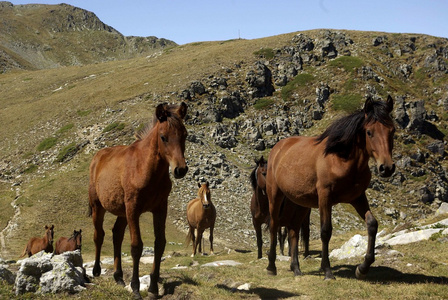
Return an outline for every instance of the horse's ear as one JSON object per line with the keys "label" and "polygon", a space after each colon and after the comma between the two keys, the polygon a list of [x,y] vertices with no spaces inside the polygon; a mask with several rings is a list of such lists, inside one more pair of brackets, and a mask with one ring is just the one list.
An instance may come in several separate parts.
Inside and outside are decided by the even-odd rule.
{"label": "horse's ear", "polygon": [[386,102],[388,111],[390,113],[391,113],[393,109],[394,102],[392,97],[389,94]]}
{"label": "horse's ear", "polygon": [[82,231],[82,229],[80,229],[79,232],[80,234]]}
{"label": "horse's ear", "polygon": [[54,225],[51,225],[50,229],[54,229]]}
{"label": "horse's ear", "polygon": [[45,229],[48,229],[49,228],[46,224],[45,227]]}
{"label": "horse's ear", "polygon": [[198,187],[201,188],[201,184],[202,183],[198,182]]}
{"label": "horse's ear", "polygon": [[206,183],[207,189],[209,186],[209,182],[207,180]]}
{"label": "horse's ear", "polygon": [[186,103],[182,102],[178,109],[178,113],[181,119],[184,119],[186,115],[187,111],[187,107]]}
{"label": "horse's ear", "polygon": [[168,111],[166,109],[165,104],[159,104],[156,108],[156,116],[159,121],[159,122],[163,122],[167,120],[168,115]]}
{"label": "horse's ear", "polygon": [[364,113],[366,113],[366,114],[372,110],[373,110],[373,101],[371,97],[368,97],[366,100],[364,107]]}

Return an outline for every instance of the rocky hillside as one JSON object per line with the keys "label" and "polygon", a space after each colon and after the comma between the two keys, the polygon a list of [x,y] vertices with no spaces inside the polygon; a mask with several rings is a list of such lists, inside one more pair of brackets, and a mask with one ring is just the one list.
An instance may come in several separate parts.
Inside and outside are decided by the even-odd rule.
{"label": "rocky hillside", "polygon": [[[3,251],[15,254],[23,241],[13,237],[40,233],[37,226],[43,222],[56,223],[56,229],[69,225],[82,230],[91,237],[91,221],[84,216],[87,199],[88,165],[93,153],[106,146],[131,143],[135,131],[146,122],[158,103],[185,101],[189,107],[186,123],[189,133],[186,153],[190,170],[184,179],[175,181],[170,201],[169,225],[186,232],[185,204],[196,195],[197,181],[210,180],[213,199],[218,212],[215,240],[228,246],[255,247],[254,236],[249,210],[251,191],[248,179],[255,158],[268,155],[270,150],[279,139],[293,135],[315,135],[321,132],[336,118],[360,108],[367,97],[384,100],[389,94],[395,99],[394,116],[397,127],[394,155],[398,171],[389,179],[381,179],[374,174],[368,194],[372,208],[382,227],[390,228],[431,216],[442,202],[448,202],[446,136],[448,129],[448,40],[424,35],[324,30],[316,30],[254,40],[236,40],[178,46],[157,55],[124,61],[40,71],[25,71],[0,78],[0,86],[8,88],[2,100],[1,119],[5,120],[0,132],[4,138],[0,150],[0,191],[3,199],[2,232]],[[334,208],[334,234],[354,229],[364,230],[364,225],[349,206],[340,205]],[[317,214],[312,212],[313,236],[318,237]],[[112,28],[94,23],[108,34],[116,34]]]}
{"label": "rocky hillside", "polygon": [[0,73],[6,72],[13,69],[23,69],[30,70],[52,68],[74,65],[82,65],[119,59],[126,59],[151,54],[164,48],[175,46],[174,42],[162,38],[152,37],[126,37],[111,27],[100,21],[94,13],[65,4],[55,5],[14,5],[9,2],[0,2]]}

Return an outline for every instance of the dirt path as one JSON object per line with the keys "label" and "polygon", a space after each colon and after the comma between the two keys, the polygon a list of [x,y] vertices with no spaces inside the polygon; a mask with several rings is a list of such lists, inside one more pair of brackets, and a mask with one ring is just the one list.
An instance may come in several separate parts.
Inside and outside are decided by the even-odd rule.
{"label": "dirt path", "polygon": [[16,203],[20,197],[21,191],[20,187],[16,185],[16,196],[12,202],[11,201],[11,205],[14,209],[14,214],[8,222],[5,228],[2,229],[0,233],[0,240],[1,252],[0,252],[2,257],[6,257],[10,254],[9,253],[6,247],[6,240],[8,237],[17,228],[18,224],[18,220],[21,213],[20,208]]}

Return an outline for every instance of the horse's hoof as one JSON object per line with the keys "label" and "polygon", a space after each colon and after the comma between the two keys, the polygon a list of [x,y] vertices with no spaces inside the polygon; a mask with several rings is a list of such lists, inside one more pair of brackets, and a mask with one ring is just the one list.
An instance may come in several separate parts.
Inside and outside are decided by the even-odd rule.
{"label": "horse's hoof", "polygon": [[117,284],[121,286],[125,286],[125,283],[123,279],[117,279],[115,280]]}
{"label": "horse's hoof", "polygon": [[336,279],[332,274],[330,275],[326,275],[324,279],[324,281],[329,280],[335,280]]}
{"label": "horse's hoof", "polygon": [[359,270],[359,266],[357,266],[355,273],[356,278],[360,280],[364,280],[366,278],[367,274],[360,273],[362,272]]}
{"label": "horse's hoof", "polygon": [[270,269],[272,268],[267,268],[267,274],[272,276],[276,276],[277,275],[277,271],[276,268]]}
{"label": "horse's hoof", "polygon": [[304,274],[299,270],[291,270],[294,272],[294,276],[301,276]]}
{"label": "horse's hoof", "polygon": [[136,300],[141,300],[143,299],[140,294],[139,291],[133,291],[133,298]]}
{"label": "horse's hoof", "polygon": [[194,258],[194,254],[191,254],[191,257]]}

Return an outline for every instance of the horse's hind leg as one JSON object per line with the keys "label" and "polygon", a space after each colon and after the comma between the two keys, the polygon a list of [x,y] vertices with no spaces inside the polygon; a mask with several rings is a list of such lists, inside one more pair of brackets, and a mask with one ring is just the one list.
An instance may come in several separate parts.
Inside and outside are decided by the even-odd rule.
{"label": "horse's hind leg", "polygon": [[321,269],[325,272],[325,279],[335,279],[332,273],[330,265],[329,256],[329,242],[331,238],[332,234],[332,227],[331,216],[332,208],[329,202],[329,192],[325,189],[320,191],[318,189],[319,199],[319,208],[321,228],[322,253]]}
{"label": "horse's hind leg", "polygon": [[267,269],[269,275],[277,275],[277,270],[275,265],[276,255],[277,237],[277,233],[279,225],[279,218],[280,206],[283,200],[283,196],[277,188],[276,195],[272,195],[269,199],[270,223],[270,248],[268,256],[269,263]]}
{"label": "horse's hind leg", "polygon": [[375,260],[375,241],[378,227],[378,223],[373,215],[370,210],[365,193],[358,198],[358,199],[351,203],[358,213],[365,221],[367,226],[368,238],[368,244],[366,253],[365,258],[363,263],[357,266],[355,275],[359,279],[364,279],[368,272],[371,265]]}
{"label": "horse's hind leg", "polygon": [[310,209],[302,223],[300,230],[301,235],[301,239],[304,246],[304,252],[303,254],[305,258],[309,256],[309,248],[310,228],[310,217],[311,209]]}
{"label": "horse's hind leg", "polygon": [[290,270],[293,271],[295,276],[299,276],[303,274],[301,273],[298,258],[298,245],[299,233],[297,230],[293,229],[289,229],[288,233],[289,241],[290,255],[291,257]]}
{"label": "horse's hind leg", "polygon": [[127,221],[125,217],[117,217],[116,221],[112,230],[113,234],[114,257],[114,278],[117,283],[124,286],[125,284],[123,280],[123,274],[121,260],[121,248],[124,235],[127,224]]}
{"label": "horse's hind leg", "polygon": [[210,235],[209,239],[210,243],[210,255],[213,255],[214,254],[213,245],[213,234],[214,226],[211,226],[210,229]]}
{"label": "horse's hind leg", "polygon": [[98,204],[92,207],[92,218],[94,226],[94,232],[95,254],[95,261],[93,269],[93,274],[95,277],[100,276],[101,272],[100,259],[101,249],[104,239],[105,233],[103,229],[103,223],[105,212],[104,208]]}
{"label": "horse's hind leg", "polygon": [[257,222],[254,220],[253,222],[254,228],[256,232],[256,238],[258,254],[257,258],[260,259],[262,258],[262,247],[263,243],[262,236],[261,222]]}
{"label": "horse's hind leg", "polygon": [[[278,231],[278,237],[280,252],[281,255],[285,255],[284,254],[285,241],[288,234],[287,232],[287,228],[285,227],[279,226]],[[289,254],[290,256],[290,253]]]}

